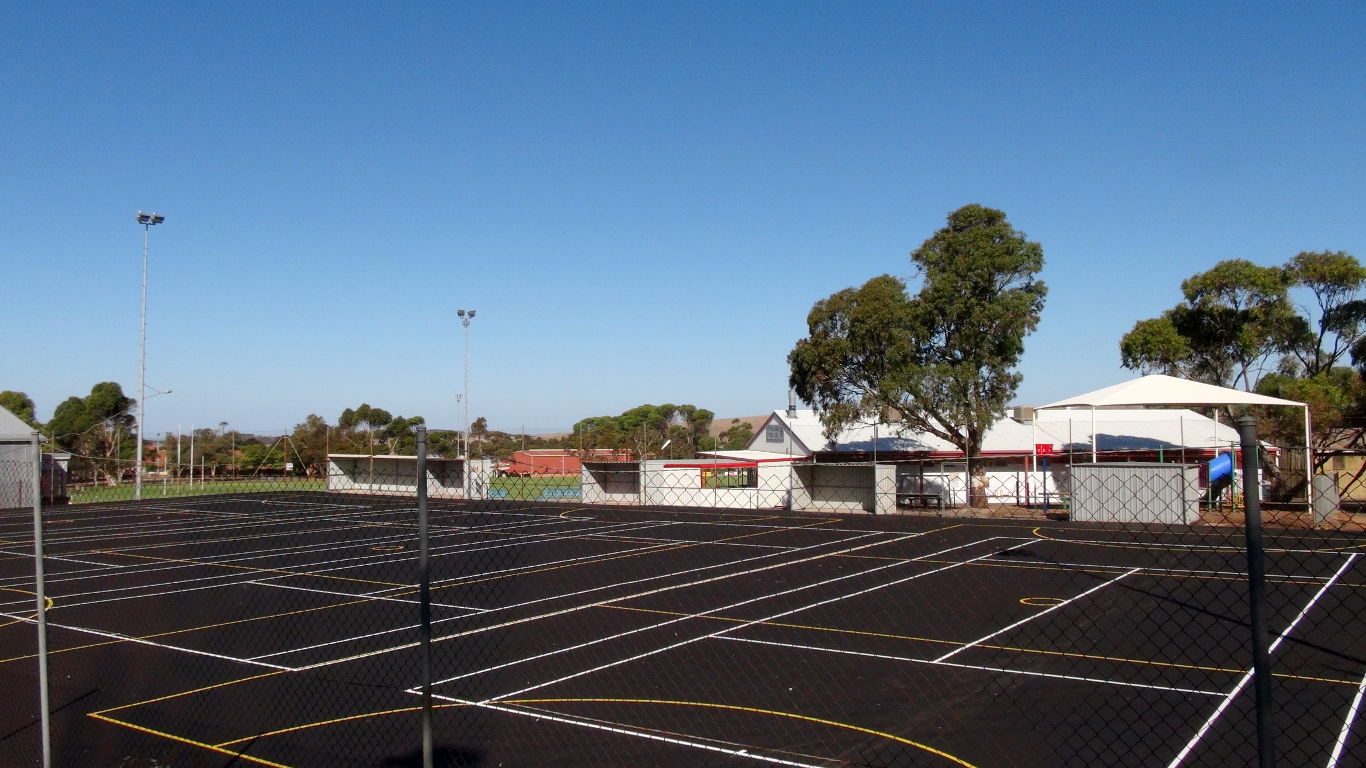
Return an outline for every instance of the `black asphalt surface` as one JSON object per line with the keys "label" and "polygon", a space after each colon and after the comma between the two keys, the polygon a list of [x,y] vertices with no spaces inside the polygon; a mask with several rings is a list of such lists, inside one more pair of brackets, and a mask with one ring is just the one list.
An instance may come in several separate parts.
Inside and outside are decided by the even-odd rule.
{"label": "black asphalt surface", "polygon": [[[781,511],[611,508],[512,501],[432,504],[430,556],[435,763],[447,766],[1222,766],[1255,764],[1250,639],[1241,533],[944,517],[794,514]],[[419,628],[417,519],[413,499],[314,493],[274,493],[51,508],[45,526],[54,766],[421,766],[420,714],[423,655]],[[1366,723],[1356,722],[1366,665],[1366,536],[1338,532],[1270,531],[1268,609],[1273,633],[1274,717],[1280,766],[1366,766]],[[20,511],[0,513],[0,765],[39,766],[31,519]]]}

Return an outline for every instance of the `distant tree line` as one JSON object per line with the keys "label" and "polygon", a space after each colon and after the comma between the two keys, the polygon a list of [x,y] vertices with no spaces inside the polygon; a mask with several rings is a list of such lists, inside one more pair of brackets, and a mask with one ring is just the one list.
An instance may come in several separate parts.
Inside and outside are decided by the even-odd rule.
{"label": "distant tree line", "polygon": [[[368,403],[343,410],[334,424],[312,413],[285,435],[263,436],[229,429],[226,421],[159,441],[145,434],[144,471],[160,471],[182,476],[243,477],[286,474],[317,477],[325,474],[327,454],[412,455],[417,451],[416,428],[426,423],[422,416],[405,417]],[[618,416],[594,417],[577,422],[570,434],[551,436],[519,434],[489,429],[486,417],[475,418],[468,433],[469,455],[507,460],[517,450],[551,448],[574,450],[621,449],[656,455],[667,442],[671,455],[691,457],[695,451],[717,448],[743,448],[753,433],[749,425],[736,419],[718,440],[709,435],[713,412],[690,405],[641,405]],[[46,425],[36,420],[34,401],[21,391],[0,391],[0,405],[44,434],[51,449],[72,454],[70,467],[77,479],[113,482],[131,477],[136,450],[136,403],[116,382],[100,382],[86,396],[64,400]],[[434,430],[428,432],[428,449],[431,456],[460,456],[463,436],[460,431]]]}

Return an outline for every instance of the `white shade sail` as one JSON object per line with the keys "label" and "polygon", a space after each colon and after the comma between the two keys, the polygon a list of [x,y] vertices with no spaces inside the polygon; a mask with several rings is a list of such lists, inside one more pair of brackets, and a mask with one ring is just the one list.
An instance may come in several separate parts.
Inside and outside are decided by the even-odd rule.
{"label": "white shade sail", "polygon": [[1130,407],[1144,405],[1184,406],[1216,406],[1238,404],[1306,407],[1304,403],[1158,374],[1153,374],[1044,405],[1041,409],[1092,407],[1096,408],[1115,407]]}

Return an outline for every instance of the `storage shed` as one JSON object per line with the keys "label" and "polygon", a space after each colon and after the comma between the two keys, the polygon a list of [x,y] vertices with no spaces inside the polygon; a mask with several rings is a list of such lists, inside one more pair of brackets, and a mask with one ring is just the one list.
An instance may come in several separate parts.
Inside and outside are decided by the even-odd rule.
{"label": "storage shed", "polygon": [[31,507],[33,503],[34,451],[32,443],[33,429],[8,410],[0,407],[0,509]]}
{"label": "storage shed", "polygon": [[1191,464],[1132,462],[1114,463],[1077,464],[1072,467],[1072,496],[1071,519],[1075,521],[1104,522],[1131,524],[1191,524],[1198,521],[1202,494],[1200,486],[1200,466]]}

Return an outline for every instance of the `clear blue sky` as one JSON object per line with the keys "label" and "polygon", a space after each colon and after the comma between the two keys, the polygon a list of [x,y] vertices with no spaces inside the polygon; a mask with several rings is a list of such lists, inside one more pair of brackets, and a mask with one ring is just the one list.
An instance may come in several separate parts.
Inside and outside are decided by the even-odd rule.
{"label": "clear blue sky", "polygon": [[1039,330],[1028,339],[1018,402],[1038,404],[1130,378],[1118,365],[1118,339],[1135,323],[1177,303],[1180,280],[1230,257],[1277,265],[1302,250],[1346,250],[1366,260],[1366,4],[1318,3],[482,3],[9,3],[0,37],[0,259],[5,277],[0,388],[27,391],[45,420],[61,400],[109,379],[135,392],[142,228],[133,221],[138,208],[168,216],[151,234],[147,384],[175,393],[148,401],[149,433],[227,422],[241,431],[285,431],[314,411],[329,420],[363,401],[446,428],[457,424],[463,348],[456,307],[478,309],[470,331],[471,411],[499,429],[552,430],[648,402],[692,403],[726,417],[762,413],[786,404],[786,358],[814,301],[883,272],[910,276],[909,254],[963,203],[995,206],[1045,249],[1048,301]]}

